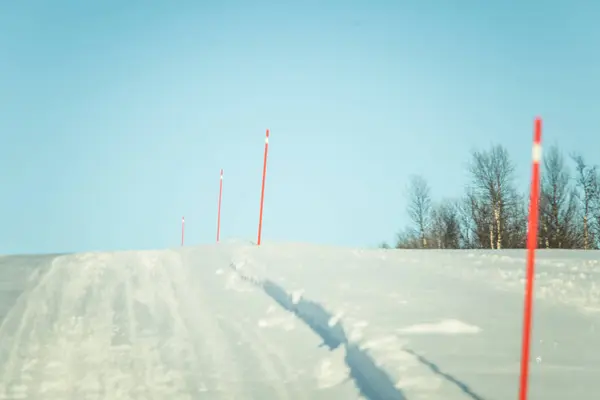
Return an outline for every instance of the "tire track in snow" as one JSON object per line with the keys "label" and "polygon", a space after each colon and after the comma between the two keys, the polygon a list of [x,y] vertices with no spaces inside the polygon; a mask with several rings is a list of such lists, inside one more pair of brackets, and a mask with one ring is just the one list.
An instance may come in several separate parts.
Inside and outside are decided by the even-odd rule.
{"label": "tire track in snow", "polygon": [[[140,265],[144,268],[137,269],[138,274],[131,279],[133,292],[131,297],[134,319],[137,325],[134,345],[142,351],[148,352],[138,359],[145,362],[141,369],[144,373],[143,381],[147,383],[144,398],[174,396],[178,398],[189,399],[200,391],[203,386],[202,371],[198,364],[188,361],[199,359],[198,350],[188,342],[189,331],[185,322],[186,316],[180,313],[180,300],[170,284],[169,277],[164,269],[166,262],[157,254],[143,256],[139,255],[132,265]],[[152,291],[145,290],[150,287],[154,287]]]}
{"label": "tire track in snow", "polygon": [[[145,319],[137,318],[141,323],[140,335],[143,340],[153,340],[153,345],[157,350],[153,357],[153,367],[149,372],[148,380],[153,380],[167,386],[173,381],[179,382],[184,392],[180,395],[187,399],[191,394],[206,391],[205,379],[198,361],[200,357],[195,346],[184,343],[184,338],[179,341],[175,340],[186,330],[177,313],[161,300],[172,295],[170,286],[165,285],[165,277],[161,267],[159,257],[146,257],[142,264],[146,266],[137,278],[135,298],[139,305],[138,313],[146,317]],[[152,286],[153,281],[157,289],[151,292],[143,291],[143,288]],[[170,366],[172,370],[180,371],[177,375],[171,374],[163,366]],[[158,386],[152,391],[156,395],[165,388]],[[162,282],[160,285],[155,282]]]}
{"label": "tire track in snow", "polygon": [[[289,363],[279,348],[271,344],[260,335],[253,330],[242,327],[238,322],[232,320],[220,319],[220,322],[231,327],[232,330],[236,332],[236,336],[246,343],[251,350],[252,356],[257,362],[267,378],[267,381],[272,384],[273,391],[277,394],[276,398],[284,400],[288,399],[305,400],[309,400],[303,389],[294,377],[294,373]],[[292,390],[288,389],[284,382],[290,382],[294,385]]]}
{"label": "tire track in snow", "polygon": [[[68,275],[70,264],[67,257],[60,257],[53,260],[52,265],[42,276],[34,287],[30,287],[22,296],[25,303],[12,310],[12,314],[6,319],[2,329],[1,342],[13,342],[13,349],[17,349],[17,354],[11,354],[8,359],[3,359],[1,365],[8,374],[3,374],[0,386],[4,386],[3,394],[5,398],[17,398],[24,393],[15,393],[14,388],[17,375],[28,382],[21,382],[20,392],[25,392],[27,398],[34,398],[43,391],[45,399],[57,391],[63,394],[54,394],[61,398],[71,398],[73,394],[72,376],[76,376],[81,373],[79,369],[68,364],[77,364],[81,361],[72,356],[76,349],[76,343],[65,343],[68,339],[77,336],[77,319],[73,317],[78,303],[76,294],[78,286],[84,287],[90,277],[78,269],[73,269],[71,276]],[[13,320],[18,320],[21,326],[28,326],[26,333],[20,329],[11,330]],[[68,282],[62,289],[56,287],[58,282]],[[79,261],[84,256],[77,256]]]}
{"label": "tire track in snow", "polygon": [[[213,366],[212,371],[218,371],[227,375],[218,378],[217,393],[211,393],[211,398],[241,399],[247,397],[247,393],[244,389],[239,366],[235,360],[234,353],[224,339],[224,334],[219,327],[218,323],[211,310],[207,308],[208,302],[202,293],[202,286],[193,291],[190,290],[189,283],[194,281],[191,276],[185,269],[185,265],[195,265],[181,255],[171,251],[168,258],[173,261],[169,265],[169,273],[171,277],[171,284],[174,292],[185,300],[178,303],[183,306],[182,313],[187,316],[188,331],[195,333],[191,339],[199,347],[205,345]],[[199,338],[201,343],[196,343]]]}
{"label": "tire track in snow", "polygon": [[[194,340],[195,333],[189,321],[190,315],[187,308],[182,303],[181,295],[186,292],[184,288],[179,288],[179,282],[174,282],[174,278],[181,268],[180,261],[169,254],[166,258],[158,255],[141,257],[138,263],[145,266],[147,271],[152,271],[153,277],[147,281],[156,280],[156,297],[141,290],[140,295],[146,295],[152,299],[146,299],[145,303],[150,305],[149,312],[153,317],[151,325],[163,326],[162,332],[155,330],[156,341],[154,345],[157,351],[154,357],[154,366],[151,370],[151,377],[157,384],[152,392],[168,395],[168,388],[176,386],[178,392],[171,395],[182,396],[187,399],[192,397],[204,389],[203,380],[207,378],[203,374],[202,366],[196,361],[204,358],[205,347]],[[173,357],[172,352],[186,358],[187,364]],[[205,334],[210,337],[212,331],[206,330]],[[156,324],[157,320],[164,322]]]}
{"label": "tire track in snow", "polygon": [[[273,344],[267,340],[255,329],[245,327],[236,320],[232,319],[219,318],[219,321],[224,325],[228,326],[235,334],[236,338],[246,343],[251,352],[251,357],[256,360],[261,369],[264,373],[263,374],[272,385],[272,389],[277,395],[276,399],[286,399],[307,400],[310,398],[305,389],[295,376],[295,372],[285,354],[278,346]],[[243,282],[237,284],[229,280],[227,282],[227,286],[234,290],[239,291],[238,285],[244,286],[245,284],[242,276],[234,272],[231,277],[238,279]],[[254,248],[252,247],[242,249],[237,256],[242,255],[242,259],[246,259],[247,250]],[[291,389],[286,383],[291,383]],[[229,277],[225,276],[226,281]],[[222,273],[221,269],[218,274]]]}
{"label": "tire track in snow", "polygon": [[[78,400],[107,398],[118,399],[174,399],[183,400],[204,397],[219,399],[246,398],[238,367],[233,358],[233,354],[201,293],[202,289],[193,288],[189,270],[177,253],[145,253],[83,254],[58,257],[33,280],[5,318],[0,329],[0,399],[45,399]],[[204,381],[212,371],[222,372],[209,382],[215,391],[208,393]]]}
{"label": "tire track in snow", "polygon": [[[17,353],[26,337],[28,331],[31,331],[31,327],[33,320],[32,315],[40,306],[45,307],[41,302],[31,301],[27,301],[26,296],[21,295],[17,302],[8,314],[0,327],[0,384],[8,385],[15,380],[17,357]],[[44,286],[52,277],[56,273],[58,261],[60,257],[53,259],[47,272],[41,277],[38,276],[37,282],[30,285],[30,290],[34,289],[38,286]],[[11,329],[16,329],[13,335]],[[3,394],[0,390],[0,399]]]}
{"label": "tire track in snow", "polygon": [[[62,300],[62,293],[57,291],[49,296],[47,288],[52,285],[53,281],[60,280],[64,274],[64,258],[58,257],[53,260],[47,271],[36,279],[26,292],[32,292],[30,299],[23,294],[19,300],[17,306],[12,309],[0,329],[0,343],[10,344],[11,348],[8,355],[0,357],[0,367],[2,371],[0,383],[0,398],[30,398],[33,390],[43,390],[44,381],[48,373],[48,368],[43,366],[50,349],[43,345],[42,340],[37,334],[40,329],[49,332],[57,330],[60,326],[60,315],[52,307],[60,304]],[[69,371],[62,369],[62,379],[69,376]],[[61,358],[68,354],[68,348],[60,354]],[[61,367],[60,363],[56,361],[50,367]]]}

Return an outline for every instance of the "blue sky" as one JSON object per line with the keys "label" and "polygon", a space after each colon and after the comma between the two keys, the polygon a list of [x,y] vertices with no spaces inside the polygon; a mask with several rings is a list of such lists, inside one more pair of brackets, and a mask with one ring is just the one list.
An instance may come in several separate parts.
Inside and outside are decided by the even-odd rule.
{"label": "blue sky", "polygon": [[286,240],[367,247],[389,239],[407,222],[404,191],[411,173],[425,175],[436,197],[460,196],[467,178],[464,167],[470,150],[499,143],[507,147],[515,160],[519,185],[525,189],[529,174],[533,117],[544,117],[544,144],[558,143],[565,152],[579,151],[592,162],[599,162],[600,26],[594,18],[600,11],[600,3],[569,1],[268,1],[133,1],[111,0],[92,2],[58,0],[5,2],[0,8],[0,253],[18,253],[165,248],[179,245],[181,215],[186,215],[186,243],[212,243],[215,238],[219,169],[225,170],[221,237],[256,239],[265,128],[271,130],[264,219],[263,240]]}

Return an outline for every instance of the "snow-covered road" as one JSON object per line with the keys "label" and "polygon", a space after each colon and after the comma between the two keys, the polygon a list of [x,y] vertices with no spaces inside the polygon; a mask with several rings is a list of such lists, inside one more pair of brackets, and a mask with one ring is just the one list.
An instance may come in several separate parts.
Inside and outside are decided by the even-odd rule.
{"label": "snow-covered road", "polygon": [[[53,256],[0,256],[0,399],[358,399],[361,395],[369,400],[406,399],[516,399],[519,367],[524,252],[437,252],[357,250],[293,244],[267,244],[260,247],[237,243],[157,251],[77,254]],[[592,399],[600,388],[600,331],[600,291],[600,257],[592,252],[542,252],[538,276],[531,387],[531,399]]]}
{"label": "snow-covered road", "polygon": [[[0,332],[0,399],[7,399],[252,399],[304,399],[357,398],[351,384],[322,388],[318,384],[320,362],[329,355],[327,350],[318,348],[319,340],[301,329],[271,333],[261,327],[261,319],[268,315],[274,304],[268,298],[254,293],[254,289],[230,272],[218,269],[221,251],[205,248],[201,253],[210,259],[209,264],[201,258],[188,257],[185,252],[153,252],[71,255],[43,260],[23,293],[5,317]],[[9,287],[8,277],[17,285],[24,280],[24,276],[10,276],[8,269],[16,263],[8,257],[1,260],[3,283]],[[291,318],[285,322],[288,329],[294,329],[296,322]],[[230,261],[225,253],[221,265],[226,267]],[[10,300],[4,296],[3,305]]]}

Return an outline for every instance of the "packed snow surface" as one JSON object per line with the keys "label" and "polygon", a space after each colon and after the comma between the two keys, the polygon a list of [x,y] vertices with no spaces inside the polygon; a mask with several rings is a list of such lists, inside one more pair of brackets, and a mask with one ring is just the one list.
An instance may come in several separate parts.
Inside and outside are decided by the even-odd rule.
{"label": "packed snow surface", "polygon": [[[163,399],[168,400],[191,399],[364,399],[375,400],[402,399],[517,399],[520,358],[525,260],[525,251],[451,251],[359,250],[300,244],[264,244],[260,247],[241,242],[153,251],[0,257],[0,399]],[[536,279],[530,386],[530,399],[597,399],[600,381],[600,252],[586,251],[538,251]]]}

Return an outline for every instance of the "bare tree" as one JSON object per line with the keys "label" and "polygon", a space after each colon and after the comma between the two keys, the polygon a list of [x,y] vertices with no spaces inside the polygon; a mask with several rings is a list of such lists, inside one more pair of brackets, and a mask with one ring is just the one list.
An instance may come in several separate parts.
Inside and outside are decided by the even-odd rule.
{"label": "bare tree", "polygon": [[595,199],[598,193],[598,175],[596,166],[591,166],[586,163],[582,156],[577,154],[572,156],[573,160],[575,161],[577,174],[576,179],[576,185],[577,189],[576,196],[582,207],[582,221],[583,249],[588,249],[596,247],[595,239],[590,228],[590,218],[591,218]]}
{"label": "bare tree", "polygon": [[[515,169],[506,149],[499,145],[494,145],[490,149],[472,152],[468,169],[471,179],[463,198],[458,201],[445,200],[433,206],[429,184],[422,176],[413,176],[408,187],[408,204],[407,209],[411,222],[408,228],[398,234],[396,248],[490,248],[494,249],[511,248],[521,248],[526,245],[528,212],[530,199],[516,190],[514,182]],[[570,155],[575,164],[573,177],[557,145],[550,147],[543,161],[539,206],[539,246],[547,248],[572,248],[595,249],[600,248],[600,167],[587,163],[581,155]]]}
{"label": "bare tree", "polygon": [[410,228],[406,228],[397,235],[397,240],[395,248],[399,249],[410,249],[419,248],[421,243],[420,239],[416,231]]}
{"label": "bare tree", "polygon": [[[479,244],[483,247],[500,249],[506,246],[511,240],[506,231],[511,215],[510,209],[516,207],[519,200],[513,182],[514,166],[505,148],[499,145],[495,145],[487,152],[473,151],[469,171],[472,177],[472,187],[469,193],[474,222],[477,226],[476,230],[479,240]],[[489,241],[485,246],[482,238],[485,231]]]}
{"label": "bare tree", "polygon": [[506,207],[505,214],[505,248],[525,248],[526,244],[528,216],[528,206],[529,202],[524,195],[514,192],[510,192],[510,198],[509,207]]}
{"label": "bare tree", "polygon": [[471,225],[472,243],[472,247],[477,248],[493,248],[494,241],[490,229],[492,225],[492,217],[489,205],[482,197],[477,194],[475,190],[469,189],[465,198],[465,207],[468,212]]}
{"label": "bare tree", "polygon": [[470,196],[468,194],[456,203],[457,211],[460,222],[460,248],[474,248],[478,247],[477,234],[476,236],[477,225],[474,220]]}
{"label": "bare tree", "polygon": [[598,190],[596,190],[595,195],[593,199],[592,212],[592,229],[594,233],[594,236],[596,240],[596,247],[600,247],[600,174],[597,173],[596,177],[596,181],[598,184]]}
{"label": "bare tree", "polygon": [[454,249],[459,248],[461,236],[460,218],[457,205],[454,201],[448,200],[444,200],[433,208],[432,215],[432,238],[437,248],[442,249]]}
{"label": "bare tree", "polygon": [[417,175],[412,177],[408,191],[409,198],[409,202],[407,210],[418,234],[420,241],[421,248],[427,248],[427,232],[430,223],[431,203],[431,198],[429,185],[423,177]]}
{"label": "bare tree", "polygon": [[542,174],[540,207],[540,246],[547,248],[572,248],[576,246],[576,226],[574,222],[577,210],[574,191],[570,184],[570,174],[565,164],[564,159],[557,146],[551,146],[543,162],[544,170]]}
{"label": "bare tree", "polygon": [[473,189],[469,188],[462,201],[460,207],[463,224],[462,238],[465,243],[465,247],[470,248],[490,248],[489,223],[490,217],[486,206],[482,202]]}
{"label": "bare tree", "polygon": [[443,238],[445,229],[444,222],[442,214],[441,205],[437,204],[432,207],[431,216],[431,223],[429,233],[429,246],[433,248],[443,249],[444,247]]}

